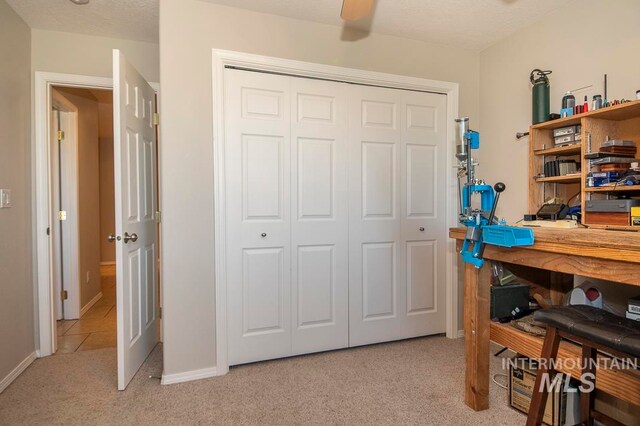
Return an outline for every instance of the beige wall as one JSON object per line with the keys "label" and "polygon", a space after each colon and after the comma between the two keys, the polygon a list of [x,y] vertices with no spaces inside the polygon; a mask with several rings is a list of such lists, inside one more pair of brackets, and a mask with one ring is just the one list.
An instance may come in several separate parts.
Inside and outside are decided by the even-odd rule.
{"label": "beige wall", "polygon": [[32,70],[105,77],[112,78],[112,49],[120,49],[147,80],[155,82],[159,81],[159,48],[157,44],[79,34],[33,29],[32,34]]}
{"label": "beige wall", "polygon": [[0,234],[2,238],[0,245],[0,348],[0,382],[28,356],[35,350],[34,325],[34,309],[32,271],[30,164],[30,32],[28,27],[4,1],[0,1],[0,105],[0,188],[12,189],[12,208],[0,209]]}
{"label": "beige wall", "polygon": [[71,88],[57,88],[57,90],[78,109],[78,147],[78,185],[79,263],[80,306],[83,307],[89,302],[101,291],[100,274],[100,219],[99,164],[99,124],[98,103],[95,97],[87,90]]}
{"label": "beige wall", "polygon": [[479,114],[479,57],[477,53],[445,46],[375,34],[355,42],[343,41],[340,27],[297,20],[220,6],[196,0],[167,0],[160,3],[161,137],[161,180],[163,220],[163,271],[164,373],[172,374],[215,366],[215,309],[213,221],[213,189],[211,69],[211,49],[217,48],[265,55],[460,83],[460,112],[477,118]]}
{"label": "beige wall", "polygon": [[636,0],[618,0],[614,2],[595,0],[583,0],[573,2],[549,14],[542,20],[481,52],[481,85],[480,107],[482,153],[481,157],[480,176],[490,182],[505,181],[507,189],[501,198],[498,214],[512,221],[520,219],[527,212],[528,164],[528,139],[515,140],[515,132],[527,131],[531,121],[531,86],[529,82],[530,71],[535,68],[551,69],[551,112],[559,112],[563,92],[593,84],[594,88],[576,93],[576,100],[584,100],[584,95],[603,94],[603,74],[607,72],[609,81],[608,98],[634,98],[636,90],[640,89],[640,2]]}
{"label": "beige wall", "polygon": [[100,127],[99,137],[100,187],[100,226],[101,262],[115,262],[115,244],[111,243],[107,240],[108,235],[115,232],[115,205],[114,182],[114,157],[113,134],[113,103],[102,100],[98,104]]}

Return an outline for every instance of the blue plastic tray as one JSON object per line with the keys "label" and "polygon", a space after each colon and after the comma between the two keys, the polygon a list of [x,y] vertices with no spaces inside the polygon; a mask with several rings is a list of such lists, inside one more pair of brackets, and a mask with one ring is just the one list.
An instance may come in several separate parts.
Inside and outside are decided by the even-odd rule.
{"label": "blue plastic tray", "polygon": [[492,225],[483,227],[483,234],[482,238],[484,243],[505,247],[524,246],[533,245],[534,239],[533,230],[525,228],[507,226],[503,225]]}

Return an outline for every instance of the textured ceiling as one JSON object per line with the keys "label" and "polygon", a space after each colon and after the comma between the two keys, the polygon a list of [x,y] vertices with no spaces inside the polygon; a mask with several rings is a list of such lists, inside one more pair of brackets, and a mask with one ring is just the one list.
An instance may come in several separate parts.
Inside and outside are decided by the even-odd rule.
{"label": "textured ceiling", "polygon": [[159,33],[159,0],[92,0],[86,5],[76,5],[67,0],[6,0],[9,5],[20,15],[31,28],[61,31],[158,43]]}
{"label": "textured ceiling", "polygon": [[[376,0],[373,19],[348,25],[379,33],[480,50],[533,23],[547,13],[573,0]],[[159,0],[91,0],[89,4],[80,6],[72,4],[69,0],[6,0],[17,13],[33,28],[63,31],[152,42],[158,43],[158,18]],[[214,3],[299,19],[342,26],[344,22],[339,17],[342,0],[203,0]]]}
{"label": "textured ceiling", "polygon": [[[530,25],[550,11],[573,0],[376,0],[375,10],[370,29],[371,32],[386,34],[478,50],[485,48],[515,32],[519,29]],[[299,19],[343,26],[343,22],[339,17],[342,0],[204,0],[209,2]],[[364,26],[370,25],[365,21]]]}

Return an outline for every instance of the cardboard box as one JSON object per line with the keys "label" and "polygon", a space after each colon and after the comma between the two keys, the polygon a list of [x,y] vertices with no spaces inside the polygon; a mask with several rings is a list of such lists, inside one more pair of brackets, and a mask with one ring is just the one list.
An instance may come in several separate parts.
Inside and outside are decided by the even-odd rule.
{"label": "cardboard box", "polygon": [[[510,406],[528,415],[529,409],[537,372],[534,361],[522,356],[516,356],[511,361],[509,371],[508,389]],[[580,422],[579,405],[579,394],[576,383],[572,380],[567,393],[562,388],[548,394],[548,398],[543,419],[543,423],[552,426],[574,425]]]}

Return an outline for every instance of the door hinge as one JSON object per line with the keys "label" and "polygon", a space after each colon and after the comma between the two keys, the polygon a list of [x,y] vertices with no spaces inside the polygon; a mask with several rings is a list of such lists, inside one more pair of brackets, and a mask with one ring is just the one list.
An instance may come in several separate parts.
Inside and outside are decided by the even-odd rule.
{"label": "door hinge", "polygon": [[50,227],[47,227],[46,231],[46,235],[49,236],[50,236]]}
{"label": "door hinge", "polygon": [[59,211],[58,216],[59,220],[62,221],[66,221],[67,219],[67,212],[65,211]]}
{"label": "door hinge", "polygon": [[59,130],[56,134],[56,138],[58,141],[62,141],[64,138],[64,131]]}
{"label": "door hinge", "polygon": [[162,307],[159,307],[158,316],[159,319],[162,319]]}
{"label": "door hinge", "polygon": [[61,300],[67,300],[68,298],[68,294],[67,290],[62,290],[61,293],[60,298],[61,296]]}
{"label": "door hinge", "polygon": [[155,214],[155,220],[157,224],[161,223],[161,213],[160,211],[156,211]]}
{"label": "door hinge", "polygon": [[158,113],[154,113],[153,118],[153,124],[156,126],[160,125],[159,124],[159,115]]}

